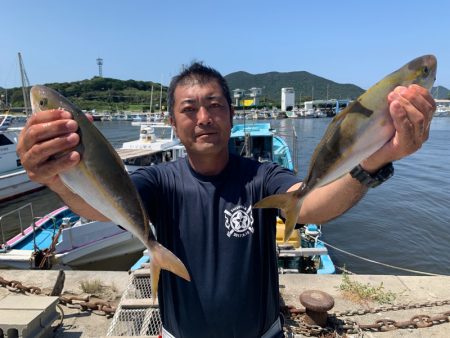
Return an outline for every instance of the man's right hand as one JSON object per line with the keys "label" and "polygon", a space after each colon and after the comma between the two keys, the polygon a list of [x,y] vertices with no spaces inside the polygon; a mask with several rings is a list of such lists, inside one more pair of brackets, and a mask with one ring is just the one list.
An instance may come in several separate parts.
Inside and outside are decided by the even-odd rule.
{"label": "man's right hand", "polygon": [[79,142],[79,136],[76,132],[78,128],[77,122],[72,119],[71,113],[61,110],[49,110],[33,114],[28,120],[25,126],[20,133],[17,148],[17,152],[21,160],[22,165],[26,170],[31,180],[43,184],[55,191],[63,189],[63,184],[59,178],[58,174],[75,166],[80,161],[80,154],[73,150]]}

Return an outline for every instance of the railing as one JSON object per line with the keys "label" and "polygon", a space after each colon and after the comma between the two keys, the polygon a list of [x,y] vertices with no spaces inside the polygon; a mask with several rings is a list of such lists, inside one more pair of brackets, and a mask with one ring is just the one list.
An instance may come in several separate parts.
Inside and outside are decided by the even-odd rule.
{"label": "railing", "polygon": [[0,229],[2,237],[2,243],[1,247],[4,248],[6,247],[6,242],[5,235],[3,227],[3,223],[2,220],[6,217],[15,214],[19,215],[18,216],[18,218],[20,230],[22,235],[25,235],[24,230],[21,211],[26,208],[29,208],[31,212],[31,219],[34,220],[34,215],[32,205],[32,203],[28,203],[7,213],[0,216]]}
{"label": "railing", "polygon": [[[277,135],[281,137],[285,140],[288,147],[288,148],[289,153],[290,151],[292,164],[294,168],[294,173],[298,172],[299,165],[298,160],[298,137],[294,126],[292,126],[292,134],[287,131],[284,133],[277,133]],[[280,153],[286,149],[282,148],[280,148]],[[286,166],[288,165],[286,162]]]}

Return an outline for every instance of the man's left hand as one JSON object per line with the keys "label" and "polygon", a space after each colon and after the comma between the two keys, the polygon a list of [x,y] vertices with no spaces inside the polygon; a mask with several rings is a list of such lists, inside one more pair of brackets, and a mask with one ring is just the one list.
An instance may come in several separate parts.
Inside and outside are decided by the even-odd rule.
{"label": "man's left hand", "polygon": [[396,88],[388,95],[388,99],[390,112],[396,132],[392,139],[376,152],[367,159],[362,162],[362,166],[369,171],[375,171],[387,163],[398,160],[417,151],[428,138],[431,121],[437,105],[427,89],[417,85],[411,85],[408,87],[404,87],[400,86]]}

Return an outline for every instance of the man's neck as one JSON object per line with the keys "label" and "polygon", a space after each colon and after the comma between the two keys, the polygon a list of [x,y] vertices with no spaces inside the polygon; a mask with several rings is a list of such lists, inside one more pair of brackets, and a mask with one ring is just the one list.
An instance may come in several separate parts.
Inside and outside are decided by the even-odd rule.
{"label": "man's neck", "polygon": [[227,151],[226,153],[222,154],[219,156],[213,156],[209,157],[204,155],[199,156],[195,154],[188,154],[189,163],[194,171],[202,175],[207,176],[212,176],[217,175],[223,171],[227,164],[229,159],[229,155]]}

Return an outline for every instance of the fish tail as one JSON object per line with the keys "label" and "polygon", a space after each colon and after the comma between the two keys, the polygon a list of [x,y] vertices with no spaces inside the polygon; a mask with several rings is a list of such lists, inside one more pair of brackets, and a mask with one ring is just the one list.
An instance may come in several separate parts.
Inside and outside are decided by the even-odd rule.
{"label": "fish tail", "polygon": [[161,267],[155,263],[153,259],[151,259],[150,262],[151,283],[151,292],[152,296],[153,304],[155,304],[158,290],[159,277],[160,275]]}
{"label": "fish tail", "polygon": [[261,200],[256,203],[253,207],[256,208],[277,208],[283,210],[286,218],[285,222],[285,226],[284,243],[288,240],[292,234],[294,230],[295,225],[297,221],[303,200],[303,197],[299,198],[297,191],[292,191],[287,193],[272,195]]}
{"label": "fish tail", "polygon": [[160,244],[155,242],[150,248],[151,259],[150,264],[151,273],[152,293],[153,300],[155,300],[157,292],[158,287],[158,283],[161,269],[167,270],[188,281],[192,280],[185,266],[182,261],[178,258],[170,251]]}

